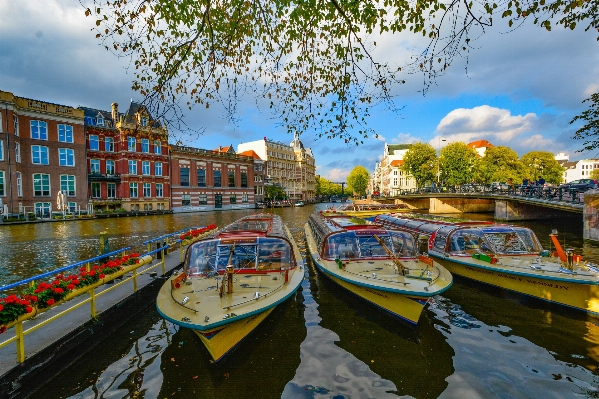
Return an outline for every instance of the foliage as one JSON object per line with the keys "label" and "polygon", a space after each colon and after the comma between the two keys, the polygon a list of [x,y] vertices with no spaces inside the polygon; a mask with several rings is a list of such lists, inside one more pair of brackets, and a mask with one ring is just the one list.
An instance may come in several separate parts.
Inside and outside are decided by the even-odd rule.
{"label": "foliage", "polygon": [[333,183],[325,178],[321,177],[316,177],[317,184],[316,185],[316,195],[319,196],[342,195],[342,188],[340,184]]}
{"label": "foliage", "polygon": [[33,309],[29,300],[19,297],[15,295],[9,295],[3,298],[0,298],[0,326],[3,326],[0,329],[0,333],[4,332],[6,329],[5,325],[15,320],[20,316],[27,313],[31,313]]}
{"label": "foliage", "polygon": [[476,159],[476,151],[462,142],[454,142],[449,144],[441,150],[439,162],[440,166],[441,180],[447,184],[452,185],[458,185],[471,182],[474,175],[474,167]]}
{"label": "foliage", "polygon": [[282,187],[274,185],[265,185],[264,188],[265,198],[267,199],[276,200],[280,200],[285,199],[287,195],[283,189]]}
{"label": "foliage", "polygon": [[485,153],[485,156],[477,160],[474,170],[475,170],[474,177],[477,183],[504,182],[511,178],[515,184],[521,182],[525,172],[523,164],[518,158],[517,152],[508,147],[500,146],[488,148]]}
{"label": "foliage", "polygon": [[599,147],[599,138],[595,137],[599,135],[599,93],[595,93],[589,98],[582,102],[590,102],[588,110],[583,111],[583,113],[573,118],[570,122],[571,124],[577,121],[585,121],[585,124],[575,132],[574,138],[577,139],[586,140],[583,144],[583,149],[579,151],[585,151],[592,150]]}
{"label": "foliage", "polygon": [[419,142],[412,145],[406,152],[403,159],[404,163],[401,169],[414,178],[417,187],[419,188],[423,187],[426,183],[435,180],[438,165],[437,162],[436,150],[429,144]]}
{"label": "foliage", "polygon": [[[382,102],[394,109],[390,93],[403,82],[402,74],[424,73],[425,89],[450,66],[454,58],[468,57],[468,52],[475,48],[471,42],[489,29],[497,15],[507,20],[508,26],[519,25],[528,19],[550,31],[552,20],[573,30],[579,22],[588,23],[586,29],[597,28],[597,0],[579,1],[551,0],[538,2],[534,0],[465,2],[456,0],[442,1],[365,0],[361,1],[245,0],[94,0],[84,13],[95,20],[96,37],[111,51],[120,56],[131,56],[134,72],[133,89],[145,97],[144,104],[155,117],[160,118],[171,112],[180,115],[179,104],[211,106],[215,102],[222,102],[232,119],[239,98],[247,93],[255,96],[280,117],[289,132],[317,130],[319,137],[337,138],[358,144],[371,132],[365,125],[371,107]],[[430,44],[399,67],[373,57],[378,41],[388,43],[400,32],[410,32],[428,38]]]}
{"label": "foliage", "polygon": [[552,153],[543,151],[532,151],[522,156],[521,161],[526,170],[525,174],[533,180],[536,180],[540,175],[544,178],[546,182],[554,184],[559,184],[563,182],[563,173],[565,169],[556,161],[554,156]]}
{"label": "foliage", "polygon": [[599,169],[593,169],[590,174],[590,178],[595,179],[599,179]]}
{"label": "foliage", "polygon": [[361,195],[365,195],[368,184],[369,178],[369,173],[367,169],[363,166],[360,165],[353,168],[347,178],[348,188],[347,192],[352,192]]}
{"label": "foliage", "polygon": [[211,224],[207,226],[202,228],[192,230],[181,235],[180,234],[180,239],[183,240],[189,239],[196,238],[203,234],[212,230],[216,229],[218,227],[214,224]]}

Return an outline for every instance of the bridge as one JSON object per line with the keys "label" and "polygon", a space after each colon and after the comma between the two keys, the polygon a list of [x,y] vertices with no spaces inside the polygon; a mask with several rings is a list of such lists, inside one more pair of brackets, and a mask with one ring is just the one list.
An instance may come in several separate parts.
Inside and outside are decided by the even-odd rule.
{"label": "bridge", "polygon": [[394,190],[389,196],[377,198],[381,202],[386,203],[405,204],[408,208],[416,210],[425,210],[432,214],[493,212],[495,219],[503,221],[550,219],[555,218],[583,217],[584,227],[583,237],[588,239],[599,240],[599,220],[597,213],[599,206],[599,190],[588,191],[570,190],[554,187],[518,187],[494,188],[484,185],[467,185],[460,188],[443,187],[407,190]]}

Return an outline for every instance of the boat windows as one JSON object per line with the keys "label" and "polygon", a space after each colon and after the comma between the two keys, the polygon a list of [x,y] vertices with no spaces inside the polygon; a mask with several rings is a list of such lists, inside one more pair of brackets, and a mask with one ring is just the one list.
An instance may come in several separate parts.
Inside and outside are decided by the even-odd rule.
{"label": "boat windows", "polygon": [[341,232],[328,237],[324,252],[325,256],[332,259],[387,258],[391,257],[379,241],[381,240],[386,248],[397,257],[414,257],[416,253],[415,248],[414,239],[409,233],[403,232],[382,232],[376,235],[379,239],[377,240],[374,234],[362,235],[358,235],[354,232]]}
{"label": "boat windows", "polygon": [[451,234],[450,241],[450,253],[453,254],[471,255],[475,253],[492,253],[488,243],[484,240],[481,229],[459,229]]}
{"label": "boat windows", "polygon": [[341,233],[334,234],[328,237],[327,244],[324,252],[326,256],[330,258],[349,259],[354,259],[359,257],[358,244],[356,239],[355,232],[343,232]]}
{"label": "boat windows", "polygon": [[448,236],[450,232],[457,228],[454,226],[445,226],[438,229],[435,235],[434,245],[433,250],[439,252],[444,253],[446,252],[447,242]]}
{"label": "boat windows", "polygon": [[216,263],[217,245],[216,241],[204,241],[204,242],[193,243],[188,253],[188,258],[185,263],[184,270],[188,275],[198,275],[204,273],[214,272],[216,268]]}
{"label": "boat windows", "polygon": [[543,250],[542,246],[533,231],[527,228],[521,227],[513,227],[513,230],[518,234],[519,238],[523,241],[526,246],[528,253],[539,253]]}
{"label": "boat windows", "polygon": [[493,250],[498,254],[524,254],[529,252],[525,243],[516,232],[511,228],[503,228],[499,229],[496,228],[492,229],[487,229],[483,230],[485,239],[489,242]]}
{"label": "boat windows", "polygon": [[285,240],[273,238],[259,238],[258,262],[257,269],[270,269],[289,268],[293,266],[291,260],[291,249],[289,243]]}

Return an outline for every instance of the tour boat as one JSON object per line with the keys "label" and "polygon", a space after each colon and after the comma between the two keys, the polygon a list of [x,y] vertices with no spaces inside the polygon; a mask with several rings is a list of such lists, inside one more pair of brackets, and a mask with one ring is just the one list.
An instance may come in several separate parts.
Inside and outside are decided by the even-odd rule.
{"label": "tour boat", "polygon": [[373,220],[377,215],[398,212],[407,211],[410,209],[404,204],[390,204],[368,203],[348,203],[335,208],[330,209],[329,212],[336,212],[351,216],[357,217],[370,220]]}
{"label": "tour boat", "polygon": [[353,218],[346,215],[321,212],[311,215],[305,227],[307,245],[311,258],[318,269],[339,285],[362,298],[411,323],[417,323],[422,311],[432,296],[442,293],[452,285],[453,278],[447,270],[430,258],[419,254],[414,238],[408,233],[391,231],[363,219]]}
{"label": "tour boat", "polygon": [[415,236],[428,236],[428,255],[444,266],[453,274],[517,292],[551,302],[582,310],[599,316],[599,267],[594,264],[582,261],[582,256],[572,254],[572,250],[563,250],[557,238],[557,231],[550,235],[556,249],[554,253],[543,249],[534,232],[528,228],[482,221],[458,221],[449,219],[402,215],[378,215],[376,221],[387,228],[411,233]]}
{"label": "tour boat", "polygon": [[298,289],[304,277],[304,265],[298,246],[279,216],[268,214],[245,216],[208,237],[190,245],[186,252],[183,271],[171,277],[162,287],[157,298],[157,309],[162,317],[182,327],[191,329],[198,335],[215,361],[219,361],[270,314],[276,306],[292,296]]}

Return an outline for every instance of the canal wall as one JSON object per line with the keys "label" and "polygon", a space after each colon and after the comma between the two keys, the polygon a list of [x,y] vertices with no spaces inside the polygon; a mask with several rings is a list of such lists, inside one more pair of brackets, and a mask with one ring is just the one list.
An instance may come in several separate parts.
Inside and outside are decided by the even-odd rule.
{"label": "canal wall", "polygon": [[[181,266],[179,252],[175,251],[165,256],[165,267],[167,271],[164,276],[155,277],[150,273],[138,275],[137,285],[138,290],[133,292],[132,282],[109,292],[97,299],[98,316],[90,320],[89,306],[82,306],[59,320],[54,321],[26,336],[25,340],[26,360],[22,363],[16,362],[16,346],[12,344],[0,349],[0,398],[27,398],[44,397],[40,390],[58,374],[66,371],[83,358],[102,350],[103,341],[105,337],[155,304],[158,291],[172,272]],[[27,322],[27,328],[47,320],[63,309],[58,308],[41,314],[33,320]],[[152,264],[160,263],[156,259]],[[10,333],[11,329],[0,337]]]}

